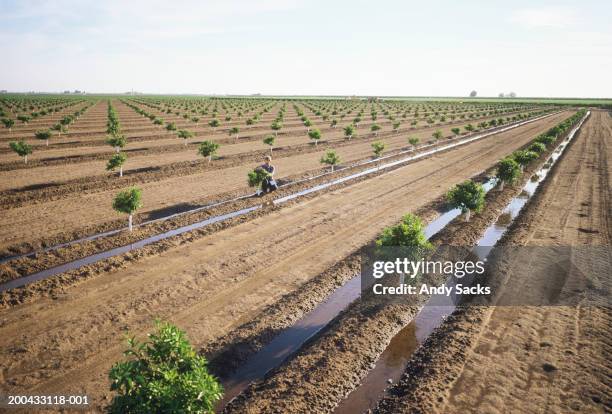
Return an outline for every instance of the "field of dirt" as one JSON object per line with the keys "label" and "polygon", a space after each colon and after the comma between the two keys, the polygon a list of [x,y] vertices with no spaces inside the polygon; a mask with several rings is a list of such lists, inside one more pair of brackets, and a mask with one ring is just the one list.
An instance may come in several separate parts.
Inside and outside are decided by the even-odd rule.
{"label": "field of dirt", "polygon": [[[334,411],[344,397],[358,386],[374,365],[391,340],[417,314],[418,306],[403,304],[388,304],[362,298],[346,310],[316,338],[310,341],[296,356],[268,375],[263,381],[255,383],[226,408],[225,412],[304,412],[310,410],[321,413]],[[486,228],[494,222],[508,202],[520,192],[522,184],[511,187],[507,187],[501,192],[496,190],[488,193],[486,200],[486,208],[467,224],[461,216],[454,220],[432,239],[432,243],[442,245],[469,246],[476,243]],[[544,159],[538,163],[532,164],[526,171],[523,181],[527,180],[530,173],[544,163]],[[343,407],[344,412],[354,412],[348,407]]]}
{"label": "field of dirt", "polygon": [[[3,210],[0,225],[3,229],[4,237],[0,243],[0,250],[5,250],[13,246],[29,242],[34,246],[41,244],[41,240],[55,238],[62,233],[69,233],[73,238],[75,234],[89,234],[109,229],[109,225],[115,225],[117,218],[121,216],[110,209],[112,199],[117,192],[116,188],[98,191],[94,187],[91,191],[75,192],[68,197],[43,203],[26,204],[18,207]],[[163,212],[175,212],[177,205],[198,205],[216,195],[239,190],[247,192],[246,175],[256,164],[254,160],[250,162],[218,170],[201,170],[193,169],[190,174],[174,176],[166,173],[163,178],[153,177],[157,180],[141,184],[144,207],[139,211],[138,218],[146,218],[148,214]],[[321,150],[277,159],[275,163],[278,170],[278,178],[296,175],[321,168],[319,161],[325,150]],[[368,158],[372,154],[371,143],[355,140],[337,151],[344,161]],[[391,150],[406,146],[406,138],[394,137],[387,140],[387,144]],[[567,116],[568,111],[548,118],[546,126],[550,126]],[[534,130],[537,126],[532,124],[521,127],[521,130]],[[10,182],[14,179],[4,175],[1,182]]]}
{"label": "field of dirt", "polygon": [[[414,163],[387,173],[324,193],[226,229],[196,238],[178,248],[144,250],[140,258],[98,277],[88,279],[55,295],[4,310],[0,319],[1,382],[11,391],[26,390],[33,393],[89,393],[97,406],[108,402],[106,371],[123,351],[122,335],[127,332],[139,335],[150,330],[152,319],[156,317],[172,321],[187,331],[192,342],[200,347],[249,321],[261,310],[341,261],[403,215],[439,198],[452,185],[489,168],[503,156],[524,145],[537,135],[570,115],[566,112]],[[82,207],[89,194],[73,206],[53,207],[55,202],[40,205],[30,214],[30,222],[36,216],[39,224],[28,222],[27,228],[11,228],[20,215],[2,219],[11,243],[48,231],[62,231],[73,222],[77,225],[107,219],[108,202],[96,211],[97,200],[86,210]],[[202,188],[201,181],[190,176],[173,185],[167,182],[163,188],[147,188],[146,193],[160,200],[147,202],[162,205],[195,197]],[[103,269],[123,260],[119,257],[95,265]],[[289,169],[297,163],[295,156],[282,168]],[[223,186],[216,182],[210,185],[217,191]],[[244,173],[232,178],[240,183]]]}
{"label": "field of dirt", "polygon": [[[612,328],[610,307],[579,303],[575,306],[524,306],[468,307],[457,311],[420,349],[409,364],[401,381],[391,389],[376,411],[380,413],[411,413],[510,412],[523,413],[574,412],[603,413],[612,410],[611,356],[612,352],[611,332]],[[612,118],[608,112],[594,111],[553,171],[543,188],[529,203],[503,239],[504,244],[527,246],[610,246],[612,239],[611,192],[612,167],[609,162],[611,155]],[[529,281],[514,277],[508,280],[503,292],[527,294],[534,285],[565,290],[577,287],[572,280],[560,280],[555,272],[533,274]],[[580,286],[586,300],[598,288],[609,299],[610,274],[592,274],[592,283]]]}

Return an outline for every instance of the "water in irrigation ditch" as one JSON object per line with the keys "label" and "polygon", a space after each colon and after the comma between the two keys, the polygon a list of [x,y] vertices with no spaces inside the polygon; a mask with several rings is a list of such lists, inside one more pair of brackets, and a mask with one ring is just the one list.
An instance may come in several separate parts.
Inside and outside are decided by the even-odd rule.
{"label": "water in irrigation ditch", "polygon": [[[359,297],[361,290],[361,277],[357,275],[338,288],[323,302],[293,325],[283,331],[247,361],[224,385],[225,395],[218,408],[219,412],[230,401],[244,390],[250,383],[265,376],[269,371],[278,366],[289,356],[295,352],[310,338],[322,329],[345,308]],[[424,233],[428,239],[444,228],[455,218],[461,214],[461,209],[452,209],[444,213],[427,225]],[[490,178],[482,184],[486,192],[494,188],[497,182],[497,178]]]}
{"label": "water in irrigation ditch", "polygon": [[[374,408],[384,395],[389,384],[397,382],[403,374],[408,363],[417,349],[428,337],[455,309],[455,305],[447,305],[438,302],[426,304],[410,323],[395,335],[381,355],[375,366],[368,374],[362,382],[360,386],[354,389],[339,405],[333,413],[340,414],[361,413]],[[589,112],[556,149],[543,166],[525,184],[520,194],[509,202],[496,222],[487,228],[473,250],[481,259],[485,259],[495,245],[501,238],[546,177],[588,115]],[[439,301],[441,297],[437,296],[433,300]]]}

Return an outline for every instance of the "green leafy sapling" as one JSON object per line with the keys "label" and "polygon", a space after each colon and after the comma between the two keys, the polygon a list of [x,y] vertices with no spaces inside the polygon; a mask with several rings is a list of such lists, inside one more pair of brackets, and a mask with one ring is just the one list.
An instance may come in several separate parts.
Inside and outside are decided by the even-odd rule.
{"label": "green leafy sapling", "polygon": [[128,226],[130,233],[133,228],[132,221],[133,223],[133,215],[142,205],[141,201],[142,197],[142,190],[136,187],[132,187],[132,188],[119,192],[113,201],[112,205],[113,209],[117,211],[128,215]]}

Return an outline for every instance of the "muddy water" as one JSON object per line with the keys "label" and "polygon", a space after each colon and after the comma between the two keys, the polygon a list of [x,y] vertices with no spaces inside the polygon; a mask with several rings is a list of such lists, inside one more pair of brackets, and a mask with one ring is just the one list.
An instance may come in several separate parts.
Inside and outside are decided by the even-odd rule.
{"label": "muddy water", "polygon": [[[348,414],[361,413],[374,408],[379,400],[383,397],[389,384],[397,382],[402,376],[406,366],[413,354],[434,330],[454,311],[455,307],[451,305],[442,303],[432,303],[433,300],[440,301],[445,300],[437,295],[425,306],[421,310],[410,323],[394,336],[374,367],[358,387],[341,402],[333,413],[340,414]],[[503,211],[497,221],[487,228],[473,250],[481,259],[485,259],[493,247],[500,239],[528,201],[535,193],[567,146],[590,113],[588,111],[586,115],[557,148],[542,167],[529,179],[518,196],[512,199]]]}

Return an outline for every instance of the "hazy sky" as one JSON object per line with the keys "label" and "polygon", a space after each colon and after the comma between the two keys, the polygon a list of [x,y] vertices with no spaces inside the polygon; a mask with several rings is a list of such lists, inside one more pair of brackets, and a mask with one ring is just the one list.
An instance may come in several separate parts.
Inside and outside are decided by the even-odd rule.
{"label": "hazy sky", "polygon": [[85,0],[0,0],[0,88],[12,91],[56,91],[80,89],[92,92],[124,92],[132,89],[152,93],[281,94],[463,96],[475,88],[480,96],[495,96],[501,92],[515,91],[520,96],[612,97],[612,0],[561,1],[427,0],[412,1],[226,0],[215,1]]}

